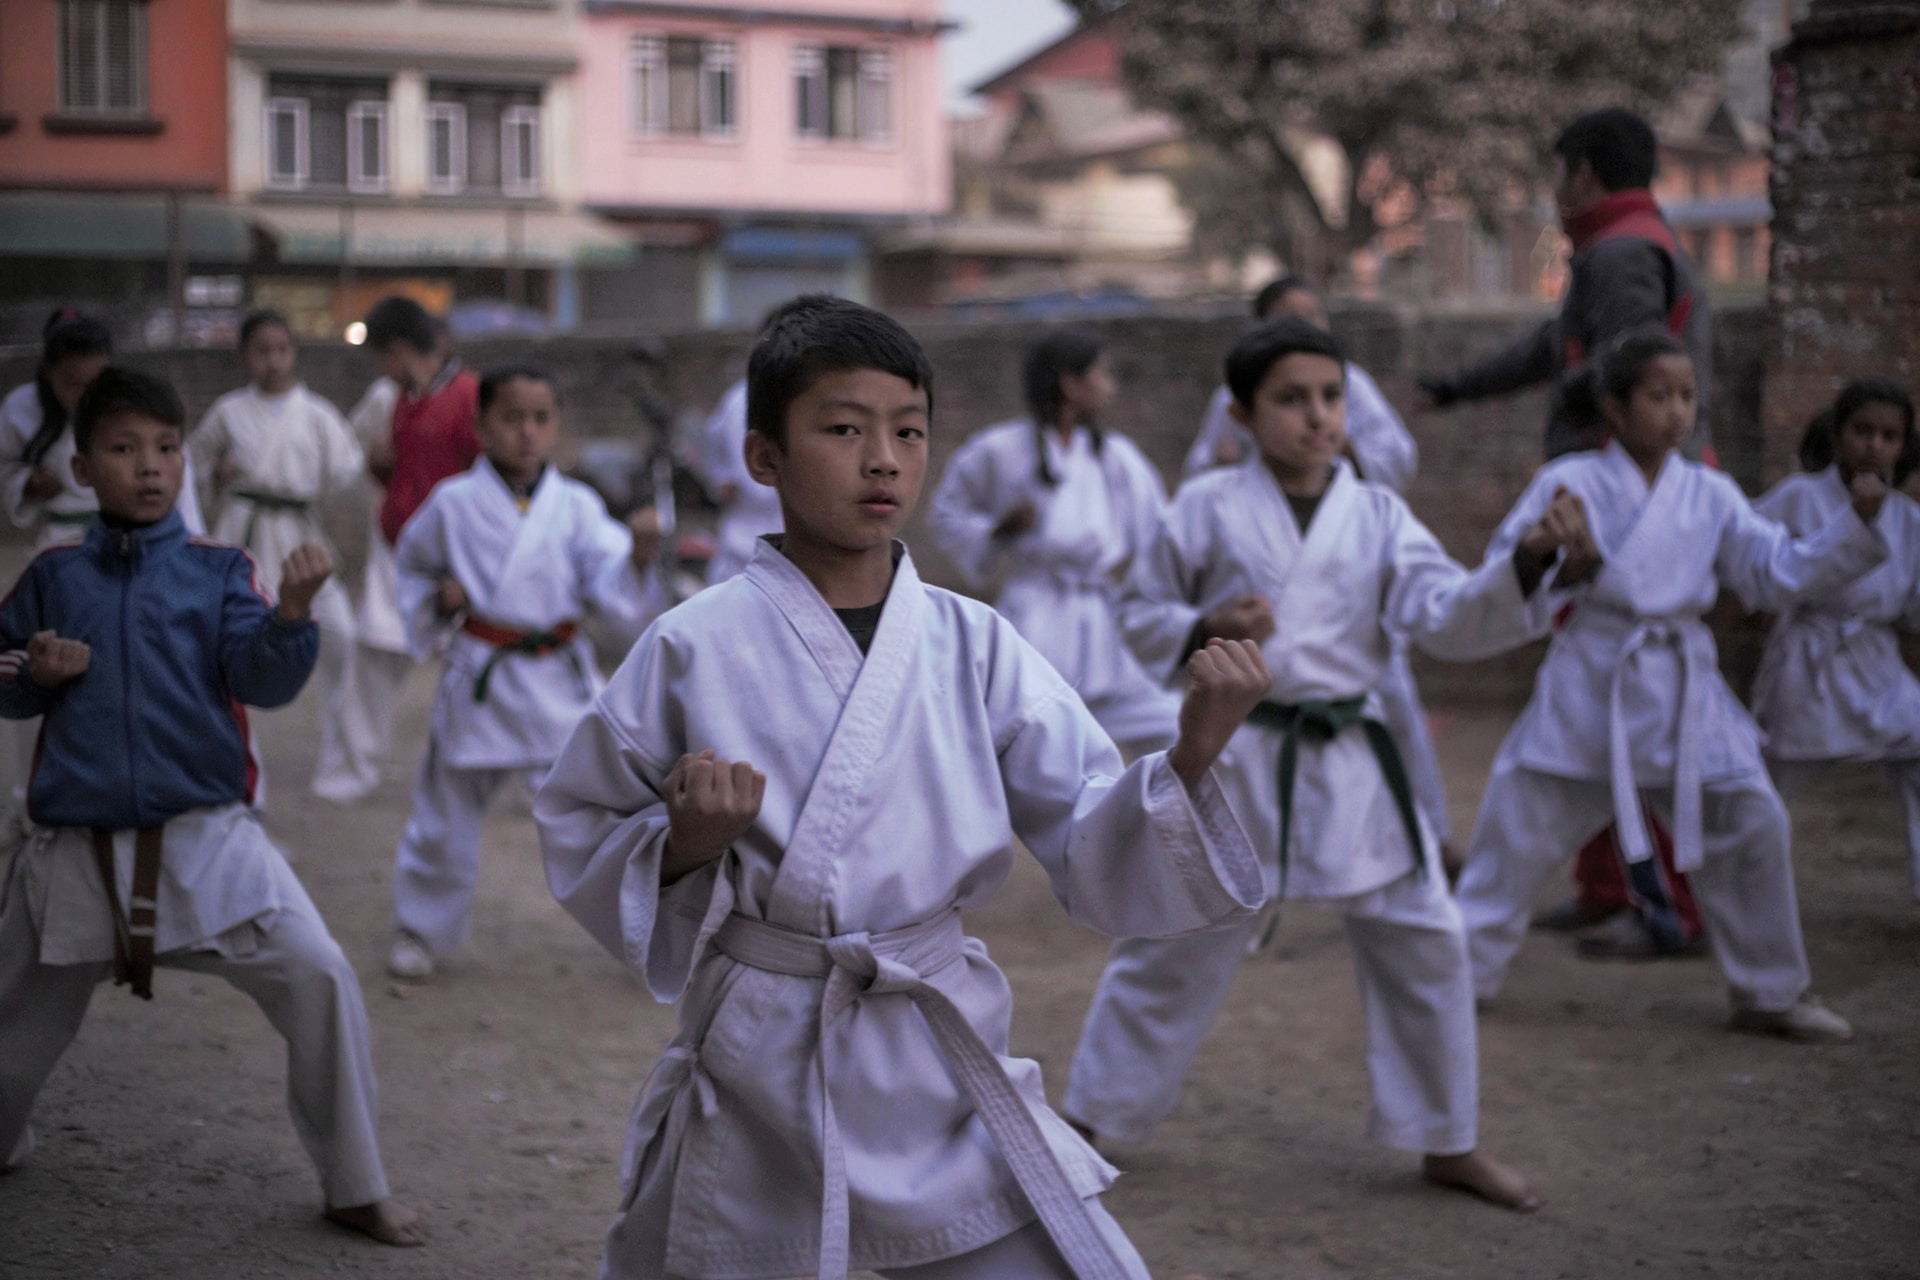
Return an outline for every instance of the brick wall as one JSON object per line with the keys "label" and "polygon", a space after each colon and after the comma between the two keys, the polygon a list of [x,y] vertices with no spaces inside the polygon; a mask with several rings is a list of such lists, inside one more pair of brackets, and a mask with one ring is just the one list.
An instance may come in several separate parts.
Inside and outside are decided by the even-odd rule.
{"label": "brick wall", "polygon": [[[1537,392],[1409,420],[1421,450],[1421,470],[1409,496],[1412,506],[1454,555],[1476,562],[1492,532],[1539,462],[1545,397]],[[644,430],[633,407],[634,391],[649,386],[666,400],[682,430],[691,433],[728,384],[740,375],[751,335],[740,332],[705,332],[667,338],[661,380],[631,356],[631,344],[615,339],[558,339],[529,344],[469,343],[463,353],[472,364],[531,351],[555,370],[572,435],[633,435]],[[1134,438],[1172,482],[1219,376],[1219,361],[1242,323],[1237,319],[1135,317],[1104,322],[1121,390],[1109,426]],[[1518,333],[1543,313],[1530,308],[1415,313],[1357,306],[1335,309],[1334,329],[1397,405],[1408,406],[1417,373],[1450,368]],[[935,469],[968,432],[1020,413],[1019,370],[1022,352],[1041,326],[1009,323],[918,326],[936,368]],[[1756,482],[1763,445],[1757,429],[1760,312],[1734,310],[1718,315],[1716,435],[1725,465],[1750,488]],[[1435,700],[1515,702],[1527,694],[1532,659],[1452,667],[1425,663],[1422,680]],[[236,357],[226,351],[139,352],[128,359],[173,378],[194,415],[242,380]],[[345,346],[315,344],[301,353],[301,372],[315,390],[349,408],[374,373],[368,354]],[[365,508],[343,501],[329,516],[348,560],[361,554]],[[928,579],[951,584],[953,576],[917,520],[907,533]],[[31,377],[30,355],[0,355],[0,388]],[[1745,642],[1730,634],[1729,665],[1744,666]]]}
{"label": "brick wall", "polygon": [[1773,479],[1793,469],[1793,451],[1805,422],[1851,377],[1884,374],[1920,391],[1920,5],[1913,1],[1853,3],[1818,0],[1774,62],[1773,235],[1770,308],[1765,337],[1764,416],[1768,445],[1764,474]]}

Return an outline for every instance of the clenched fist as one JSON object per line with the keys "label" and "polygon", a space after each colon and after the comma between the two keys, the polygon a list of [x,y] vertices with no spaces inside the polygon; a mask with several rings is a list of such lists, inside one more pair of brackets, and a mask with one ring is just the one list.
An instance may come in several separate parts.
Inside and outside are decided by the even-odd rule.
{"label": "clenched fist", "polygon": [[1021,536],[1033,530],[1038,525],[1038,513],[1033,501],[1023,500],[1004,515],[992,530],[992,537],[1004,539]]}
{"label": "clenched fist", "polygon": [[1167,755],[1170,766],[1188,788],[1196,787],[1255,705],[1269,693],[1273,679],[1257,644],[1250,640],[1214,640],[1193,655],[1186,667],[1190,685],[1179,712],[1179,737]]}
{"label": "clenched fist", "polygon": [[1580,496],[1563,486],[1556,489],[1545,512],[1526,532],[1521,539],[1521,550],[1544,570],[1557,550],[1565,550],[1566,558],[1557,577],[1562,586],[1580,581],[1599,567],[1602,558],[1587,521],[1583,501]]}
{"label": "clenched fist", "polygon": [[279,617],[286,622],[304,621],[308,617],[312,601],[333,571],[331,556],[324,546],[313,543],[297,546],[283,563],[278,610]]}
{"label": "clenched fist", "polygon": [[1877,473],[1862,471],[1855,474],[1850,484],[1850,495],[1853,507],[1863,522],[1871,525],[1877,518],[1889,492],[1887,482]]}
{"label": "clenched fist", "polygon": [[468,595],[457,579],[451,576],[446,576],[441,579],[436,588],[435,597],[435,606],[437,614],[444,618],[451,618],[467,608],[470,602]]}
{"label": "clenched fist", "polygon": [[626,523],[632,535],[631,559],[636,571],[644,573],[658,554],[663,543],[663,533],[658,509],[652,507],[646,507],[635,511],[628,516]]}
{"label": "clenched fist", "polygon": [[84,674],[90,668],[90,648],[85,642],[61,638],[51,629],[34,634],[28,644],[28,672],[33,683],[45,689],[56,688]]}
{"label": "clenched fist", "polygon": [[669,832],[662,865],[662,883],[668,883],[722,857],[735,840],[748,830],[760,811],[767,779],[747,762],[730,762],[720,758],[710,749],[682,756],[664,782],[664,798],[669,816]]}
{"label": "clenched fist", "polygon": [[1276,627],[1270,604],[1259,595],[1245,594],[1228,600],[1203,616],[1199,622],[1205,639],[1250,640],[1258,644],[1272,636]]}

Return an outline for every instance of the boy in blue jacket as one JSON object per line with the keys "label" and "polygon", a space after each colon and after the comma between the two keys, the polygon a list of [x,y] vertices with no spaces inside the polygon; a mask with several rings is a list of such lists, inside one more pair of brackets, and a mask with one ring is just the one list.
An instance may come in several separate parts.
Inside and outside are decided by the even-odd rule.
{"label": "boy in blue jacket", "polygon": [[375,1135],[375,1090],[367,1022],[355,974],[284,858],[263,832],[247,803],[255,771],[248,754],[244,705],[280,707],[295,698],[315,664],[319,635],[308,608],[332,569],[324,548],[302,545],[286,560],[277,608],[259,589],[246,551],[190,535],[174,508],[184,480],[183,406],[165,380],[109,366],[75,408],[73,474],[99,497],[100,517],[83,542],[51,548],[33,561],[0,608],[0,716],[45,717],[27,799],[34,835],[9,866],[0,907],[0,1169],[18,1166],[34,1147],[27,1116],[43,1082],[76,1034],[97,982],[110,974],[146,999],[156,963],[221,976],[253,999],[289,1044],[289,1104],[297,1132],[320,1173],[328,1218],[390,1244],[413,1245],[426,1238],[419,1215],[389,1198]]}

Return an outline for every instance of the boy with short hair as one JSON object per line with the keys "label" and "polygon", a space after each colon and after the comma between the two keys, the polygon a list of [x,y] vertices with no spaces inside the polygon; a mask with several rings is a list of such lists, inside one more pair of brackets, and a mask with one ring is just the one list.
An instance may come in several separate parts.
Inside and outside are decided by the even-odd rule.
{"label": "boy with short hair", "polygon": [[1097,1199],[1116,1174],[1046,1106],[1037,1064],[1008,1056],[1009,990],[982,947],[962,934],[959,910],[984,905],[1009,873],[1017,833],[1078,923],[1120,935],[1196,930],[1251,914],[1261,895],[1257,863],[1209,767],[1269,679],[1253,646],[1221,643],[1195,655],[1177,743],[1123,768],[1112,742],[1053,668],[987,605],[922,584],[898,534],[926,478],[932,371],[923,349],[893,320],[854,303],[813,295],[786,304],[768,322],[750,358],[748,462],[754,478],[780,492],[785,534],[763,541],[744,573],[678,606],[646,633],[575,733],[536,799],[550,883],[560,903],[664,1001],[684,999],[679,1032],[645,1089],[631,1123],[626,1196],[607,1241],[606,1277],[846,1277],[850,1268],[921,1280],[1144,1277],[1144,1265]]}
{"label": "boy with short hair", "polygon": [[593,649],[578,620],[584,607],[594,607],[632,637],[669,604],[651,567],[660,539],[652,511],[637,512],[627,527],[611,518],[599,494],[548,465],[561,428],[552,376],[539,366],[516,362],[490,369],[478,384],[479,432],[485,452],[468,473],[443,481],[407,523],[395,551],[399,597],[413,655],[421,661],[444,651],[445,668],[413,794],[413,813],[397,849],[394,887],[396,929],[387,966],[395,976],[422,981],[467,932],[485,807],[513,772],[536,785],[600,686]]}
{"label": "boy with short hair", "polygon": [[278,608],[258,588],[254,564],[242,549],[190,536],[175,508],[184,473],[182,405],[168,383],[143,373],[108,366],[89,387],[74,413],[75,477],[98,496],[101,518],[83,541],[42,552],[0,609],[0,716],[45,718],[28,804],[36,834],[11,864],[0,908],[0,1159],[15,1166],[33,1150],[28,1114],[43,1082],[77,1031],[95,985],[110,974],[147,999],[155,964],[220,975],[255,1000],[289,1043],[289,1102],[297,1131],[320,1172],[329,1218],[393,1245],[425,1241],[419,1217],[389,1198],[375,1138],[375,1084],[358,981],[305,891],[251,812],[243,704],[278,707],[295,697],[314,666],[319,638],[308,608],[332,570],[324,547],[301,545],[285,561]]}
{"label": "boy with short hair", "polygon": [[[1464,661],[1493,655],[1528,640],[1540,602],[1533,591],[1546,564],[1580,533],[1578,504],[1558,504],[1530,530],[1516,558],[1468,574],[1389,489],[1360,480],[1343,456],[1345,361],[1331,335],[1298,318],[1263,323],[1236,341],[1225,362],[1235,415],[1259,445],[1258,460],[1189,481],[1164,515],[1158,539],[1137,562],[1121,615],[1129,641],[1148,670],[1170,678],[1192,647],[1218,635],[1261,637],[1274,677],[1270,691],[1222,755],[1223,788],[1262,856],[1276,900],[1321,901],[1344,912],[1366,1010],[1373,1103],[1370,1135],[1387,1146],[1423,1153],[1426,1177],[1528,1211],[1540,1203],[1525,1180],[1477,1150],[1477,1032],[1464,925],[1448,894],[1432,829],[1416,806],[1400,754],[1382,722],[1380,693],[1400,635],[1437,657]],[[1117,943],[1082,1032],[1063,1111],[1100,1137],[1145,1142],[1167,1112],[1256,930],[1249,924],[1180,940],[1129,939]]]}

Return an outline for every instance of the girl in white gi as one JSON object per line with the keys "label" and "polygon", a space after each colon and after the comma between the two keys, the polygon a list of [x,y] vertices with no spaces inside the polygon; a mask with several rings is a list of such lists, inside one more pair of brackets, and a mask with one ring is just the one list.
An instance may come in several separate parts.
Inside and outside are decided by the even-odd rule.
{"label": "girl in white gi", "polygon": [[[209,478],[221,509],[213,531],[219,539],[250,549],[262,566],[263,586],[277,591],[277,568],[292,548],[309,542],[330,546],[314,506],[323,498],[359,484],[366,457],[332,403],[311,392],[294,374],[296,351],[291,328],[279,313],[256,310],[242,321],[239,347],[251,381],[248,387],[223,395],[206,414],[189,444],[200,475]],[[363,798],[379,781],[371,738],[353,682],[355,633],[352,603],[337,579],[330,577],[312,605],[322,642],[315,683],[320,703],[320,743],[312,790],[322,798],[343,803]]]}
{"label": "girl in white gi", "polygon": [[1822,426],[1831,433],[1831,467],[1785,480],[1754,504],[1761,514],[1781,522],[1798,538],[1812,535],[1850,505],[1854,477],[1876,475],[1893,489],[1875,522],[1891,553],[1885,564],[1847,586],[1816,591],[1781,616],[1771,632],[1754,689],[1752,710],[1767,738],[1764,749],[1770,772],[1786,798],[1834,762],[1881,761],[1900,795],[1906,819],[1914,898],[1920,902],[1920,684],[1902,660],[1896,629],[1920,630],[1920,508],[1899,489],[1920,465],[1920,440],[1912,401],[1895,381],[1866,377],[1847,384]]}
{"label": "girl in white gi", "polygon": [[[1545,511],[1513,556],[1468,575],[1389,489],[1359,480],[1343,454],[1344,361],[1327,333],[1291,316],[1265,323],[1237,340],[1225,362],[1235,415],[1257,441],[1259,461],[1209,474],[1184,485],[1136,566],[1120,615],[1129,640],[1149,670],[1172,677],[1183,655],[1212,636],[1244,636],[1262,643],[1274,682],[1222,758],[1223,787],[1262,858],[1275,898],[1323,901],[1345,914],[1367,1016],[1375,1140],[1424,1155],[1424,1175],[1516,1210],[1540,1204],[1524,1178],[1477,1150],[1478,1078],[1473,999],[1462,923],[1448,893],[1435,838],[1416,808],[1403,762],[1381,719],[1379,690],[1401,635],[1441,658],[1483,658],[1524,642],[1539,602],[1528,598],[1546,560],[1579,532],[1578,505],[1568,500]],[[1168,1112],[1258,925],[1249,924],[1178,940],[1127,939],[1116,944],[1088,1016],[1062,1109],[1093,1135],[1144,1142]]]}
{"label": "girl in white gi", "polygon": [[906,1280],[1116,1280],[1148,1273],[1097,1197],[1116,1173],[1047,1108],[1037,1063],[1008,1056],[1009,988],[982,945],[963,935],[958,912],[987,904],[1010,870],[1017,834],[1078,923],[1119,934],[1189,931],[1249,915],[1260,897],[1259,866],[1208,766],[1268,680],[1254,647],[1222,644],[1195,655],[1175,746],[1123,768],[1112,742],[1053,668],[986,605],[923,584],[896,534],[918,498],[928,456],[932,368],[915,340],[889,318],[847,301],[801,297],[773,314],[749,361],[749,468],[781,495],[785,537],[763,541],[745,572],[675,608],[642,638],[572,738],[536,800],[551,887],[565,908],[665,1001],[681,1000],[680,1031],[643,1090],[629,1131],[626,1195],[607,1242],[604,1277],[842,1277],[859,1268]]}
{"label": "girl in white gi", "polygon": [[1126,648],[1112,614],[1117,580],[1150,539],[1166,499],[1161,477],[1130,440],[1101,428],[1097,421],[1116,389],[1103,338],[1091,329],[1064,326],[1041,337],[1027,352],[1023,382],[1032,418],[993,426],[969,438],[952,456],[930,503],[929,524],[933,538],[975,590],[1004,579],[995,607],[1054,666],[1120,746],[1134,752],[1164,748],[1173,736],[1177,699],[1148,678]]}
{"label": "girl in white gi", "polygon": [[1807,994],[1810,980],[1793,886],[1787,813],[1762,763],[1757,727],[1720,676],[1712,634],[1701,618],[1724,586],[1753,608],[1779,612],[1843,587],[1887,558],[1886,539],[1873,525],[1888,495],[1885,480],[1869,471],[1853,475],[1847,499],[1803,539],[1756,512],[1731,480],[1678,452],[1695,425],[1694,372],[1684,349],[1669,333],[1626,334],[1602,354],[1596,386],[1612,439],[1602,450],[1562,456],[1541,470],[1491,543],[1489,558],[1501,559],[1556,493],[1564,489],[1582,497],[1592,527],[1593,551],[1557,569],[1550,594],[1562,615],[1530,700],[1496,757],[1458,890],[1480,998],[1495,996],[1525,932],[1536,893],[1564,855],[1614,820],[1631,877],[1656,868],[1642,815],[1643,792],[1671,824],[1677,867],[1688,874],[1732,997],[1734,1027],[1805,1040],[1848,1040],[1850,1025]]}
{"label": "girl in white gi", "polygon": [[398,845],[394,886],[396,927],[387,968],[397,977],[423,981],[467,933],[485,807],[514,772],[536,786],[601,685],[592,647],[578,620],[590,605],[631,638],[666,605],[651,569],[658,531],[640,537],[642,512],[629,527],[611,519],[599,494],[548,465],[561,428],[552,377],[538,366],[511,363],[489,371],[480,381],[478,432],[484,453],[468,473],[442,481],[404,527],[395,550],[399,596],[415,657],[444,654],[444,672],[413,794],[413,813]]}

